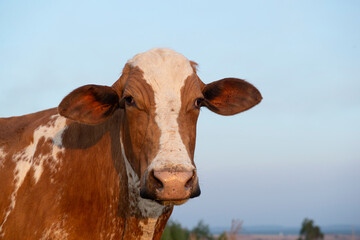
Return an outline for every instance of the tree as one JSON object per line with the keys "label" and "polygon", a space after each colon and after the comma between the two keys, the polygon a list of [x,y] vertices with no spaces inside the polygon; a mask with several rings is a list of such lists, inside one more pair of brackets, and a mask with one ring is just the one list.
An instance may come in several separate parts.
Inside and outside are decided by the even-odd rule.
{"label": "tree", "polygon": [[225,231],[221,234],[220,234],[217,240],[228,240],[227,235],[227,234]]}
{"label": "tree", "polygon": [[200,220],[197,225],[193,228],[190,234],[191,235],[191,239],[202,240],[213,240],[212,233],[211,235],[209,225],[206,224],[202,221],[204,220]]}
{"label": "tree", "polygon": [[[161,240],[215,240],[210,232],[210,230],[209,225],[205,224],[201,219],[198,223],[192,230],[191,232],[185,228],[182,227],[180,223],[176,222],[177,221],[170,220],[167,224],[165,229],[161,238]],[[227,239],[225,238],[219,238],[222,239]]]}
{"label": "tree", "polygon": [[175,221],[170,220],[167,224],[165,229],[161,238],[161,240],[187,240],[189,237],[189,231],[185,228],[182,227],[181,224]]}
{"label": "tree", "polygon": [[302,223],[302,228],[301,228],[298,240],[317,240],[322,239],[324,238],[324,234],[323,234],[318,226],[314,226],[314,221],[307,218],[305,218]]}

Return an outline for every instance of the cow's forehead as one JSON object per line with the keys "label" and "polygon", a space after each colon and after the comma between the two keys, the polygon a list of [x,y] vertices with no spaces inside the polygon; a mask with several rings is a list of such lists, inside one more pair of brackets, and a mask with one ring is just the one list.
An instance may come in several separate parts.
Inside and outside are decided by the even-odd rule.
{"label": "cow's forehead", "polygon": [[187,77],[194,73],[189,60],[185,56],[170,49],[162,48],[156,48],[143,53],[140,53],[127,62],[134,67],[139,67],[143,72],[143,76],[145,80],[153,89],[155,93],[159,93],[164,92],[170,97],[172,92],[177,94],[183,86]]}

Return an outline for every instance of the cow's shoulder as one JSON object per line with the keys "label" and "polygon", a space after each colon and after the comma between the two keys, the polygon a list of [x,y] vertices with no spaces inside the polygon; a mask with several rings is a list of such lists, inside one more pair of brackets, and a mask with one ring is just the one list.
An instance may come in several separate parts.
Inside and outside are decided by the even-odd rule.
{"label": "cow's shoulder", "polygon": [[12,117],[6,118],[0,118],[0,146],[3,145],[3,147],[17,145],[21,145],[21,144],[31,140],[34,132],[38,127],[42,125],[46,125],[51,119],[51,118],[57,114],[57,109],[55,108],[21,116]]}

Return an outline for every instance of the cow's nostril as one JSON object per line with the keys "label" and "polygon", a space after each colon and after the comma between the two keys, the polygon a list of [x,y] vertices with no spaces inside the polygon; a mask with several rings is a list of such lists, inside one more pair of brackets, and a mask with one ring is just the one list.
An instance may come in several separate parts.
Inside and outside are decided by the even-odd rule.
{"label": "cow's nostril", "polygon": [[185,186],[186,189],[191,188],[195,180],[196,174],[194,170],[193,173],[193,174],[186,183]]}
{"label": "cow's nostril", "polygon": [[156,189],[161,190],[162,190],[164,186],[161,180],[155,176],[154,171],[151,171],[151,172],[150,176],[154,179],[153,183],[154,183]]}

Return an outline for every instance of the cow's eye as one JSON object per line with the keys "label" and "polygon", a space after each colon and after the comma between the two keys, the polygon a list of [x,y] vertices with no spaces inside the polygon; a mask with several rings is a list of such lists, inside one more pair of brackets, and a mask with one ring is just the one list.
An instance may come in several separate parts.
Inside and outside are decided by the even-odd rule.
{"label": "cow's eye", "polygon": [[195,99],[194,103],[194,107],[198,109],[200,109],[200,107],[201,107],[204,100],[203,98],[199,98]]}
{"label": "cow's eye", "polygon": [[124,98],[127,105],[131,106],[135,105],[135,102],[133,97],[132,96],[128,96]]}

